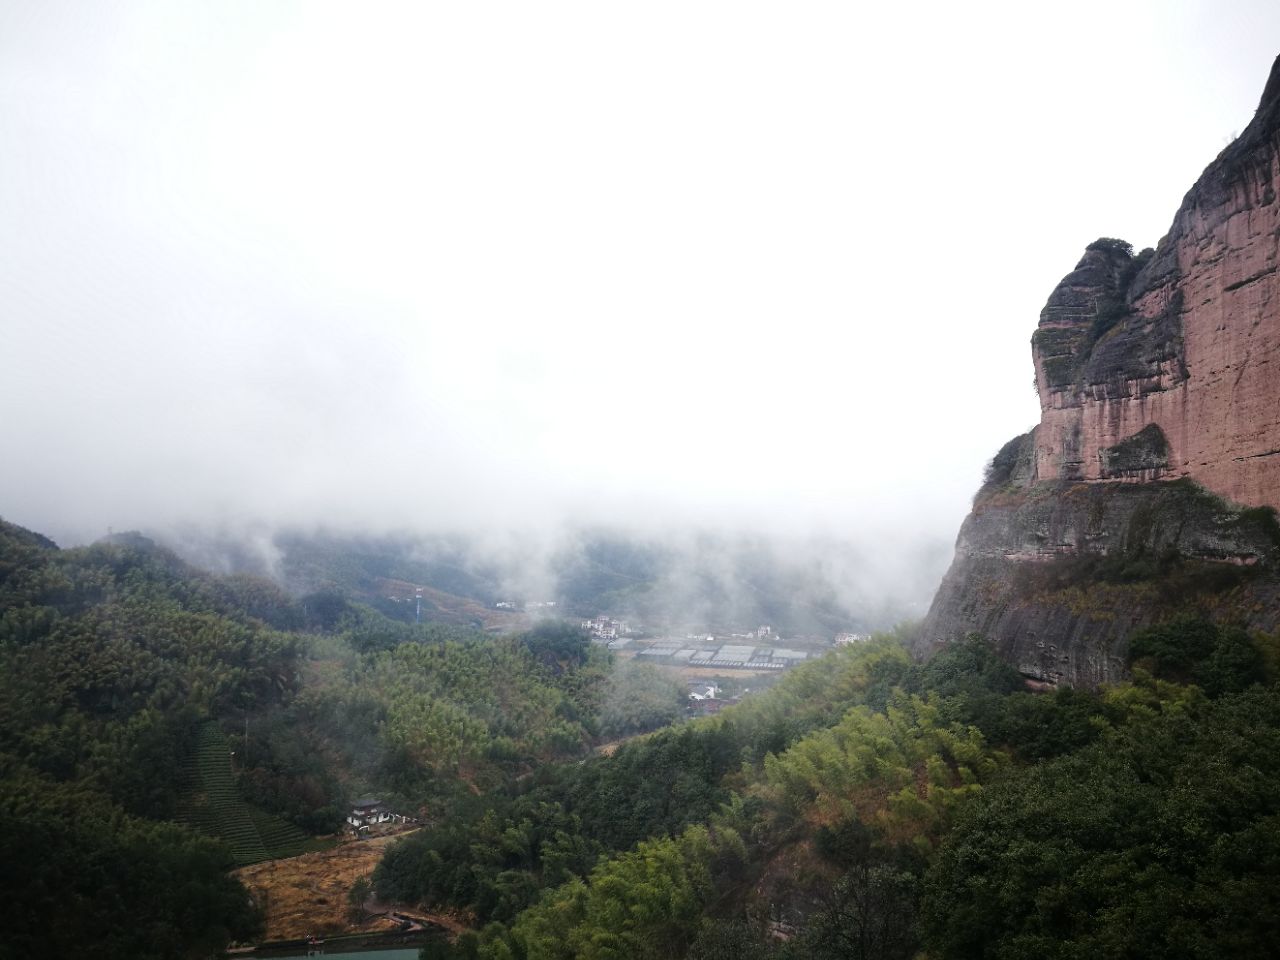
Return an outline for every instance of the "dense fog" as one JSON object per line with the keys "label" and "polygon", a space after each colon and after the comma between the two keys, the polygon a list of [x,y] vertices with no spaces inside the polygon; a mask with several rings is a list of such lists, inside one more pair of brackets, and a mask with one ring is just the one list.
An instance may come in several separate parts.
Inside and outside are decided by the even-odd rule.
{"label": "dense fog", "polygon": [[546,576],[544,559],[589,528],[680,546],[701,536],[762,538],[819,566],[838,589],[927,599],[988,457],[1038,418],[1027,341],[1047,293],[1099,233],[1152,245],[1167,226],[1169,203],[1251,114],[1279,15],[1269,4],[1238,4],[1251,29],[1210,7],[1074,5],[1070,15],[938,4],[927,17],[819,4],[802,12],[664,3],[626,12],[588,4],[510,5],[495,19],[479,9],[381,5],[360,12],[329,4],[226,4],[192,11],[161,3],[100,6],[9,4],[0,13],[0,162],[0,306],[5,340],[0,356],[0,513],[68,544],[136,528],[168,540],[236,541],[252,552],[286,531],[466,538],[520,584]]}

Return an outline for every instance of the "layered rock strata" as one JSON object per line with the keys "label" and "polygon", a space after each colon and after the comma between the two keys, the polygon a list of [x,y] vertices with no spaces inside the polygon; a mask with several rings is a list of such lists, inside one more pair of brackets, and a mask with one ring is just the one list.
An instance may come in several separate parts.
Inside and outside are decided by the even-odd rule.
{"label": "layered rock strata", "polygon": [[[990,639],[1005,658],[1031,681],[1092,687],[1127,676],[1127,639],[1134,630],[1181,613],[1201,615],[1266,631],[1280,629],[1280,582],[1274,574],[1280,555],[1280,527],[1269,509],[1243,508],[1220,499],[1188,479],[1169,483],[1081,482],[1059,481],[987,485],[961,529],[954,561],[917,636],[916,652],[923,655],[973,632]],[[1030,448],[1034,434],[1023,439]]]}
{"label": "layered rock strata", "polygon": [[956,557],[915,642],[920,655],[973,631],[988,637],[1030,679],[1092,686],[1125,675],[1128,635],[1135,629],[1187,609],[1271,631],[1280,625],[1280,527],[1271,508],[1280,505],[1280,272],[1280,58],[1276,59],[1254,121],[1208,167],[1186,197],[1159,247],[1136,254],[1120,240],[1097,240],[1049,297],[1031,343],[1042,416],[1037,428],[1001,449],[959,535]]}
{"label": "layered rock strata", "polygon": [[[1220,495],[1247,505],[1280,505],[1280,220],[1280,64],[1277,60],[1255,118],[1243,134],[1212,163],[1184,199],[1170,229],[1156,250],[1134,256],[1126,243],[1098,240],[1049,298],[1032,342],[1042,415],[1036,443],[1036,466],[1039,479],[1136,480],[1188,476]],[[1154,424],[1163,434],[1167,447],[1162,457],[1136,468],[1118,464],[1109,452]]]}

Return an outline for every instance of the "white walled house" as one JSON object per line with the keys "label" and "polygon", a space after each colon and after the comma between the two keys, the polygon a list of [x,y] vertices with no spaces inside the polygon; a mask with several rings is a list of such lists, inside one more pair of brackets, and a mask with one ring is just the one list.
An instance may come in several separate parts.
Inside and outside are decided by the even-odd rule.
{"label": "white walled house", "polygon": [[396,816],[385,809],[381,800],[373,797],[364,797],[355,801],[351,811],[346,818],[346,822],[357,833],[372,826],[389,822],[398,819],[402,822],[405,818]]}

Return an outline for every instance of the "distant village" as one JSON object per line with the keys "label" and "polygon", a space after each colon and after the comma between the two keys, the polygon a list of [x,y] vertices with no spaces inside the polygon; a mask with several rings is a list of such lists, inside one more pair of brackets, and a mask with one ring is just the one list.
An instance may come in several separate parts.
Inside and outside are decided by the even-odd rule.
{"label": "distant village", "polygon": [[[830,638],[810,636],[784,639],[769,625],[761,625],[753,632],[716,635],[711,633],[687,633],[681,636],[652,636],[648,627],[638,629],[627,621],[603,614],[579,622],[593,643],[605,646],[627,658],[674,667],[721,669],[767,673],[781,672],[837,646],[867,642],[870,634],[840,631]],[[554,613],[558,601],[498,600],[494,606],[498,611]],[[713,708],[723,703],[712,685],[710,690],[691,694],[691,701],[706,704],[697,712],[713,712]],[[710,683],[701,679],[690,680],[691,687]]]}
{"label": "distant village", "polygon": [[768,625],[762,625],[752,633],[733,633],[717,637],[713,634],[686,634],[682,637],[636,638],[628,622],[604,615],[581,621],[582,627],[594,642],[642,661],[684,667],[704,667],[759,671],[782,671],[821,653],[832,646],[863,642],[870,639],[869,635],[847,632],[839,633],[830,642],[819,638],[784,640]]}

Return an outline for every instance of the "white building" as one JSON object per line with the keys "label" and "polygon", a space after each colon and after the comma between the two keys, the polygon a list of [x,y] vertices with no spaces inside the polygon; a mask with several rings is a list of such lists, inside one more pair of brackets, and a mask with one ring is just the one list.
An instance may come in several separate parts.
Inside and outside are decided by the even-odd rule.
{"label": "white building", "polygon": [[843,632],[836,635],[834,641],[835,645],[846,645],[856,643],[865,642],[870,639],[870,635],[847,632]]}

